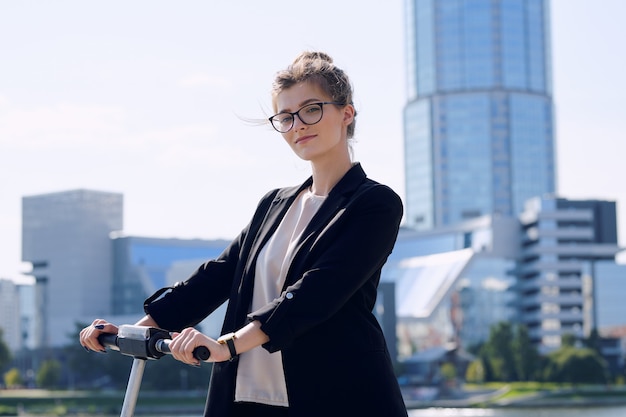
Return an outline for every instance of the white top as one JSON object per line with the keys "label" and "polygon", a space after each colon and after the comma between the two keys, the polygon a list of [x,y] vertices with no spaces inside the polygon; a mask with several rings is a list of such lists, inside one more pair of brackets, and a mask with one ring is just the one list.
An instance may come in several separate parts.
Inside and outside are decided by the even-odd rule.
{"label": "white top", "polygon": [[[261,308],[280,296],[293,255],[294,250],[305,228],[324,201],[327,196],[317,196],[308,189],[300,193],[279,225],[276,231],[261,250],[256,264],[254,290],[251,311]],[[260,403],[277,406],[288,406],[288,400],[282,363],[282,356],[280,351],[271,354],[260,346],[240,355],[236,380],[235,401],[243,401]]]}

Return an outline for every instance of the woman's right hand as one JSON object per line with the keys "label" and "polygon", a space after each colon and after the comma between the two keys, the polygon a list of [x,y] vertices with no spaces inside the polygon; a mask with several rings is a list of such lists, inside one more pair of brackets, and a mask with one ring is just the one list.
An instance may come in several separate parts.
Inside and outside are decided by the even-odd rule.
{"label": "woman's right hand", "polygon": [[80,331],[79,337],[80,343],[87,351],[105,352],[105,347],[98,342],[98,337],[104,333],[118,334],[118,327],[102,319],[95,319],[91,325],[86,327]]}

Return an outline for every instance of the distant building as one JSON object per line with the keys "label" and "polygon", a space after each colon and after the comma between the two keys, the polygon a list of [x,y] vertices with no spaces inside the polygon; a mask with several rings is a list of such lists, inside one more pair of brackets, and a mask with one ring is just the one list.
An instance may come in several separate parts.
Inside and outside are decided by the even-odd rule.
{"label": "distant building", "polygon": [[[535,345],[544,353],[559,347],[562,334],[572,333],[581,339],[597,328],[604,337],[626,337],[626,306],[617,295],[626,292],[625,266],[615,264],[614,257],[617,252],[615,203],[595,200],[574,200],[546,196],[530,199],[519,218],[490,215],[427,231],[401,228],[395,247],[382,271],[379,300],[375,312],[382,324],[392,350],[401,359],[411,358],[415,353],[442,346],[461,355],[466,350],[487,340],[492,325],[504,321],[525,324]],[[75,324],[101,317],[120,324],[133,323],[143,315],[143,300],[156,290],[187,278],[202,262],[217,257],[228,244],[228,240],[171,239],[125,236],[113,226],[121,225],[121,195],[81,190],[24,198],[24,260],[32,262],[36,283],[28,310],[35,319],[30,321],[35,347],[64,345]],[[219,335],[224,310],[224,306],[202,323],[202,330],[213,336]],[[23,326],[29,324],[26,313]]]}
{"label": "distant building", "polygon": [[[133,323],[145,314],[143,310],[143,303],[146,298],[162,287],[170,286],[189,277],[202,263],[210,259],[217,258],[230,242],[225,240],[180,239],[170,238],[157,238],[130,236],[125,236],[121,234],[112,234],[113,254],[113,270],[111,308],[112,320],[122,320]],[[224,308],[210,317],[201,324],[204,331],[212,335],[219,336],[221,325]]]}
{"label": "distant building", "polygon": [[112,279],[112,248],[109,233],[123,229],[123,194],[86,190],[69,191],[23,197],[22,202],[22,260],[33,265],[32,275],[35,279],[35,305],[37,309],[35,316],[35,347],[59,346],[67,343],[68,333],[73,332],[78,321],[102,316],[110,311]]}
{"label": "distant building", "polygon": [[[218,256],[230,242],[224,240],[172,239],[126,236],[121,232],[123,224],[123,199],[122,194],[88,190],[75,190],[27,197],[23,197],[23,260],[32,264],[31,274],[36,281],[29,298],[25,292],[23,303],[30,313],[22,317],[22,326],[25,330],[30,348],[57,347],[69,343],[68,334],[74,331],[76,324],[86,324],[97,318],[103,318],[119,324],[132,324],[144,315],[142,302],[156,290],[187,278],[202,262]],[[206,333],[219,336],[223,308],[201,324]]]}
{"label": "distant building", "polygon": [[573,334],[579,339],[588,337],[595,328],[605,337],[622,337],[626,342],[626,304],[619,297],[626,292],[626,265],[615,264],[615,256],[619,250],[616,239],[616,215],[614,202],[593,200],[571,200],[547,196],[530,199],[520,219],[486,216],[456,225],[425,232],[403,229],[388,262],[383,270],[382,282],[393,282],[395,286],[399,357],[410,358],[414,353],[440,346],[468,348],[488,340],[491,325],[504,321],[526,325],[535,346],[544,353],[560,347],[563,334]]}
{"label": "distant building", "polygon": [[19,296],[18,287],[12,280],[6,279],[0,279],[0,327],[3,333],[3,340],[12,351],[16,351],[22,347],[22,337],[21,332]]}
{"label": "distant building", "polygon": [[[615,262],[615,257],[618,252],[615,202],[591,200],[574,200],[546,196],[530,199],[520,217],[523,231],[517,274],[517,289],[521,322],[527,326],[531,339],[545,352],[560,347],[563,334],[572,334],[581,339],[589,335],[598,324],[596,309],[600,304],[598,294],[606,296],[602,284],[616,290],[620,283],[605,277],[600,277],[598,273],[606,270],[596,268],[596,262]],[[626,290],[626,280],[622,280],[622,291]],[[626,305],[620,309],[626,315]]]}
{"label": "distant building", "polygon": [[469,219],[492,214],[515,217],[523,210],[525,200],[535,196],[555,192],[555,154],[551,67],[549,1],[540,0],[509,1],[505,0],[477,0],[470,2],[442,0],[407,0],[405,12],[406,25],[407,101],[404,110],[404,145],[407,225],[418,230],[425,230],[459,223]]}
{"label": "distant building", "polygon": [[490,326],[501,321],[511,321],[515,319],[514,294],[512,290],[515,280],[510,271],[514,270],[519,238],[519,223],[515,219],[484,216],[452,227],[438,229],[427,232],[416,232],[409,229],[402,229],[393,252],[383,270],[381,281],[395,283],[398,351],[400,358],[410,358],[414,353],[442,346],[452,349],[469,347],[485,341],[489,334]]}

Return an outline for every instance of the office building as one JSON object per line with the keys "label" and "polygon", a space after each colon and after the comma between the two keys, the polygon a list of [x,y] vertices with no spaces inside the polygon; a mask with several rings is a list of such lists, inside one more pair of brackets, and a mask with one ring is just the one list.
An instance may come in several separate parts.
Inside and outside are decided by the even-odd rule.
{"label": "office building", "polygon": [[519,222],[513,218],[483,216],[453,226],[425,232],[418,232],[405,228],[401,230],[396,245],[383,270],[380,283],[392,282],[395,287],[398,351],[400,358],[407,359],[414,353],[444,346],[465,349],[485,341],[488,337],[491,326],[502,321],[513,321],[516,315],[514,286],[516,278],[510,273],[515,270],[520,232]]}
{"label": "office building", "polygon": [[404,139],[406,199],[406,225],[419,230],[427,230],[490,214],[516,216],[521,212],[527,199],[555,191],[555,168],[549,13],[548,0],[477,0],[470,2],[454,0],[406,0],[407,102],[404,111]]}
{"label": "office building", "polygon": [[[111,236],[113,248],[113,274],[111,292],[111,321],[118,323],[133,323],[144,315],[143,303],[146,298],[162,287],[171,286],[188,278],[203,262],[218,257],[231,241],[223,240],[158,238],[127,236],[120,233],[115,233]],[[222,320],[225,310],[224,306],[200,324],[202,330],[208,334],[216,337],[220,335]]]}
{"label": "office building", "polygon": [[[615,264],[614,257],[617,252],[615,203],[595,200],[574,200],[545,196],[530,199],[520,217],[489,215],[426,231],[402,227],[393,251],[382,271],[380,289],[382,296],[376,312],[384,326],[390,345],[398,341],[397,352],[400,359],[410,357],[414,353],[445,345],[465,349],[485,341],[492,325],[504,321],[527,325],[534,344],[545,352],[558,348],[562,335],[570,332],[583,339],[596,327],[603,335],[614,336],[626,328],[626,305],[614,296],[626,288],[624,266]],[[143,315],[143,300],[157,289],[185,279],[204,261],[217,257],[229,243],[225,240],[171,239],[126,236],[113,226],[121,225],[121,195],[81,190],[24,198],[24,259],[33,263],[35,320],[34,347],[65,345],[75,323],[101,317],[120,324],[133,323]],[[219,336],[224,307],[202,323],[202,330],[212,336]],[[388,315],[391,308],[395,317]]]}
{"label": "office building", "polygon": [[20,321],[19,288],[12,280],[0,278],[0,327],[4,341],[11,351],[16,351],[22,347],[22,342]]}
{"label": "office building", "polygon": [[[546,196],[530,199],[520,217],[523,233],[517,272],[517,289],[521,322],[528,328],[531,340],[545,353],[560,347],[562,335],[573,334],[579,339],[587,337],[601,325],[608,326],[626,322],[624,314],[626,310],[612,299],[611,292],[626,289],[626,277],[619,278],[606,264],[615,265],[615,256],[620,250],[617,244],[616,209],[614,202],[593,200],[574,200]],[[612,309],[616,313],[621,310],[621,315],[612,318],[606,313]]]}
{"label": "office building", "polygon": [[518,217],[487,216],[424,232],[404,228],[383,271],[381,282],[392,282],[395,288],[399,356],[406,359],[413,354],[444,346],[468,349],[487,340],[492,325],[502,321],[526,325],[533,344],[544,354],[560,347],[562,335],[573,334],[580,340],[589,337],[595,328],[603,337],[626,338],[626,306],[619,297],[626,291],[626,265],[615,264],[615,256],[618,252],[615,203],[610,201],[576,200],[545,196],[528,200],[525,211]]}
{"label": "office building", "polygon": [[68,334],[73,332],[78,321],[101,316],[109,312],[111,303],[112,267],[112,248],[109,233],[123,229],[123,198],[122,194],[78,189],[69,191],[22,197],[22,261],[31,263],[33,268],[31,272],[35,279],[35,347],[61,346],[67,343]]}

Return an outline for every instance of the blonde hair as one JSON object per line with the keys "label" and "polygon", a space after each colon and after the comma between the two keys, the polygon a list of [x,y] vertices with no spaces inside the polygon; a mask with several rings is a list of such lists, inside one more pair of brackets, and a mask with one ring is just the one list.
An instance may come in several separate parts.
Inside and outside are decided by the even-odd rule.
{"label": "blonde hair", "polygon": [[[327,54],[323,52],[315,52],[305,51],[298,55],[290,66],[276,74],[272,87],[272,103],[276,108],[276,100],[278,95],[283,91],[299,83],[306,82],[312,82],[330,96],[332,101],[346,105],[348,104],[353,105],[353,97],[352,86],[346,73],[342,70],[333,64],[333,59]],[[354,119],[347,129],[347,139],[352,138],[354,134],[356,121],[356,111],[355,109]]]}

